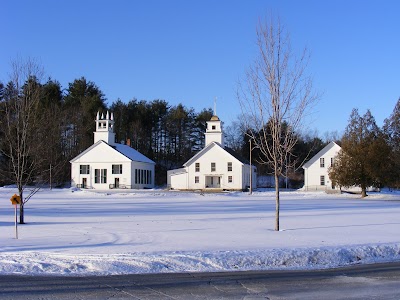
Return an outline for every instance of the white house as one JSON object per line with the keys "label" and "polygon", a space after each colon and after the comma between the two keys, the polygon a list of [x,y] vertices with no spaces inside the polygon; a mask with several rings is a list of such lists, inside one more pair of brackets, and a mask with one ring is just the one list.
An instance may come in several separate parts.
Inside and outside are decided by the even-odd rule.
{"label": "white house", "polygon": [[[207,123],[207,127],[205,135],[205,147],[185,163],[182,168],[167,171],[167,184],[171,189],[184,190],[205,190],[209,189],[232,190],[243,190],[250,187],[250,181],[253,188],[256,188],[257,176],[255,166],[250,166],[249,162],[244,159],[239,157],[233,150],[224,145],[222,122],[215,114]],[[250,174],[252,174],[252,178],[250,179]]]}
{"label": "white house", "polygon": [[137,189],[154,187],[154,178],[155,162],[151,160],[136,150],[127,145],[115,143],[115,134],[113,131],[114,119],[113,114],[107,112],[105,117],[97,112],[96,121],[96,130],[94,133],[94,144],[70,161],[71,165],[71,186],[76,187],[99,189],[126,188],[133,188]]}
{"label": "white house", "polygon": [[314,156],[307,162],[303,165],[304,173],[304,190],[325,190],[338,189],[338,187],[335,187],[329,177],[328,168],[334,163],[334,159],[340,150],[342,148],[334,142],[331,142],[326,146]]}

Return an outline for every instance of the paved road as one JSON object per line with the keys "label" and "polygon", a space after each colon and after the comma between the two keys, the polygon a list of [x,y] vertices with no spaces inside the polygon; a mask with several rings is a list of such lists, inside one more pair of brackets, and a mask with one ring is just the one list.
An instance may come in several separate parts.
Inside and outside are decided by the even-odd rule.
{"label": "paved road", "polygon": [[362,265],[334,270],[316,271],[263,271],[215,273],[167,274],[75,277],[13,276],[15,275],[0,276],[0,299],[147,299],[282,299],[305,299],[309,300],[318,299],[400,299],[400,263],[389,263],[376,265],[362,266]]}

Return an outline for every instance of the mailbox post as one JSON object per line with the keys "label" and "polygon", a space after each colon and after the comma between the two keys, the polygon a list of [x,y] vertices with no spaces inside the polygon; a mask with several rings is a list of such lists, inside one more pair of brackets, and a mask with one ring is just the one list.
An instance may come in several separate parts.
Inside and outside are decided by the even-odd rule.
{"label": "mailbox post", "polygon": [[15,238],[18,239],[18,231],[17,222],[17,207],[20,203],[21,205],[21,199],[19,195],[14,194],[10,199],[11,203],[15,206]]}

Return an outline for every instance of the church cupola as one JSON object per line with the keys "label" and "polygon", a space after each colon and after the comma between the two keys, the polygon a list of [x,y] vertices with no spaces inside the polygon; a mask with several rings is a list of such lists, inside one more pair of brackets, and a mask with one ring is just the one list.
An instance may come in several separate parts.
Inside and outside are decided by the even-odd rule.
{"label": "church cupola", "polygon": [[94,143],[98,142],[98,141],[102,140],[109,144],[109,145],[114,146],[115,144],[115,134],[113,130],[114,124],[114,118],[113,113],[109,113],[107,110],[105,117],[103,113],[102,113],[100,117],[99,111],[97,114],[95,122],[96,122],[96,130],[94,133]]}
{"label": "church cupola", "polygon": [[222,126],[223,124],[220,120],[216,114],[216,100],[214,103],[214,114],[208,122],[207,120],[207,126],[205,136],[205,146],[209,145],[211,142],[215,142],[219,143],[224,148],[223,130]]}

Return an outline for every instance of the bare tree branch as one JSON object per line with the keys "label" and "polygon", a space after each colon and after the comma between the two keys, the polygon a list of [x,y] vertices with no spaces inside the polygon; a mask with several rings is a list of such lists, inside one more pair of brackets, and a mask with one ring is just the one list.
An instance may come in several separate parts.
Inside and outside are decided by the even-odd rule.
{"label": "bare tree branch", "polygon": [[40,80],[43,76],[43,70],[34,60],[30,59],[24,61],[18,60],[11,63],[12,71],[10,75],[10,80],[5,90],[4,100],[1,104],[1,113],[4,117],[0,122],[0,128],[6,146],[1,153],[10,161],[11,171],[10,175],[14,180],[21,198],[20,211],[20,223],[24,223],[24,204],[30,199],[23,197],[23,192],[28,183],[32,181],[37,163],[35,155],[35,149],[38,143],[33,141],[35,133],[35,115],[38,104],[40,100]]}
{"label": "bare tree branch", "polygon": [[257,27],[257,43],[259,55],[245,74],[245,79],[239,83],[237,95],[242,111],[242,120],[246,126],[249,137],[260,150],[262,156],[260,162],[270,165],[274,171],[276,191],[276,219],[275,230],[279,231],[279,177],[283,175],[283,171],[292,165],[291,159],[293,155],[292,151],[298,140],[297,132],[301,131],[305,117],[318,99],[318,95],[313,92],[313,86],[311,77],[307,76],[306,71],[309,55],[306,49],[301,53],[300,57],[295,56],[291,47],[289,35],[278,19],[271,18],[270,22],[260,20]]}

